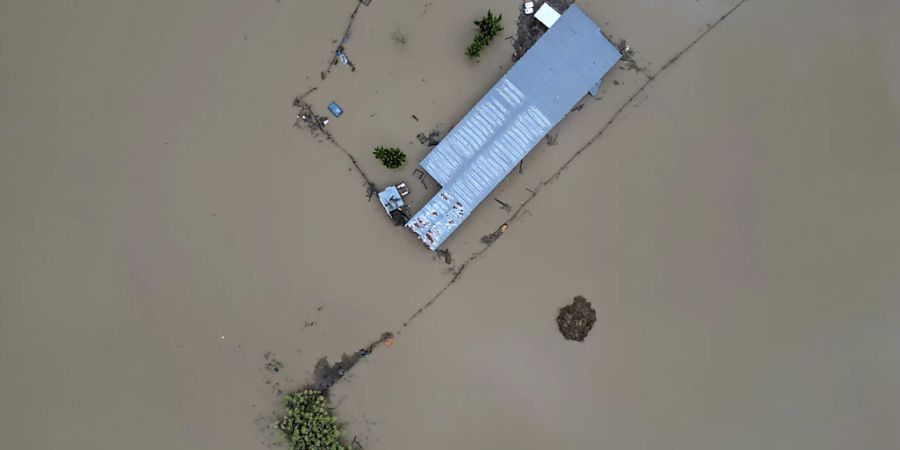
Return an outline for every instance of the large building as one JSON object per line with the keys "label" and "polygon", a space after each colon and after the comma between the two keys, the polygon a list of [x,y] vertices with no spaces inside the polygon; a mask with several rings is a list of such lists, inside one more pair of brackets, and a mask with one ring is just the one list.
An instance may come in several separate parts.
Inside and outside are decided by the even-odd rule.
{"label": "large building", "polygon": [[589,92],[596,95],[602,78],[622,56],[607,39],[596,24],[573,4],[526,53],[490,90],[422,161],[421,165],[443,188],[405,224],[432,250],[436,250],[545,135]]}

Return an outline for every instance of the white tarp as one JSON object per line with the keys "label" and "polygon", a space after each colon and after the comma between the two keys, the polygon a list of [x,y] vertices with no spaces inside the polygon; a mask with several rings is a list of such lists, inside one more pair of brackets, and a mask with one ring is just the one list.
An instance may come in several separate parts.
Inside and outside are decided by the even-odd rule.
{"label": "white tarp", "polygon": [[551,7],[548,3],[544,3],[537,11],[533,16],[537,19],[542,23],[549,28],[552,27],[561,16],[558,12]]}

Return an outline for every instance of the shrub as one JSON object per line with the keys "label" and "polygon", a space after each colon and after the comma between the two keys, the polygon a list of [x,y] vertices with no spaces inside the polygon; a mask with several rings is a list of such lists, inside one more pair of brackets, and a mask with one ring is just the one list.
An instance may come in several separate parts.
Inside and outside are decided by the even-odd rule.
{"label": "shrub", "polygon": [[385,167],[392,169],[396,169],[400,167],[405,163],[406,157],[405,153],[398,148],[394,147],[376,147],[373,152],[374,156],[383,163]]}
{"label": "shrub", "polygon": [[501,24],[502,14],[495,17],[489,9],[487,14],[473,23],[478,27],[478,32],[474,38],[472,43],[466,49],[465,54],[471,58],[476,58],[480,56],[480,53],[491,41],[497,35],[504,29]]}
{"label": "shrub", "polygon": [[286,415],[277,420],[273,425],[283,436],[289,444],[291,450],[349,450],[338,441],[342,432],[337,424],[336,419],[326,406],[326,399],[319,390],[303,390],[286,396],[284,400]]}

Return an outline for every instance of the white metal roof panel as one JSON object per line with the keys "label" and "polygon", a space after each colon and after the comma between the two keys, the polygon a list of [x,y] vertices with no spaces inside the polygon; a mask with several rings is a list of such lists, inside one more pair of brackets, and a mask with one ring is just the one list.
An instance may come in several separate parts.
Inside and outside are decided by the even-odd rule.
{"label": "white metal roof panel", "polygon": [[492,88],[421,162],[422,167],[443,187],[407,224],[431,250],[435,250],[471,213],[527,154],[614,65],[621,55],[602,33],[597,25],[576,6],[572,4],[560,18]]}

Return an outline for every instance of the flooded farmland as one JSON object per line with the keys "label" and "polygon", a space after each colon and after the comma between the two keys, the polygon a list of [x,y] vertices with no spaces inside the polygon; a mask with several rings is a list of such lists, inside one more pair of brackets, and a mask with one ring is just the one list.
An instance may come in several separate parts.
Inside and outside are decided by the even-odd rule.
{"label": "flooded farmland", "polygon": [[[264,449],[280,445],[268,426],[283,394],[311,382],[317,360],[355,353],[389,331],[395,343],[375,348],[332,388],[331,403],[350,440],[367,449],[447,448],[884,449],[900,447],[900,333],[895,325],[900,319],[900,75],[900,4],[887,0],[709,0],[576,2],[615,42],[624,38],[635,51],[635,68],[623,64],[605,76],[599,101],[589,97],[552,132],[556,144],[540,143],[490,197],[446,243],[447,257],[431,254],[409,233],[390,224],[379,204],[367,198],[366,178],[379,187],[405,180],[415,209],[438,190],[432,180],[412,174],[429,149],[416,135],[448,130],[510,66],[518,2],[371,2],[357,8],[357,1],[175,2],[56,2],[7,0],[0,7],[0,394],[0,448]],[[562,338],[556,315],[578,295],[590,302],[597,318],[583,343]],[[345,112],[326,126],[334,141],[295,126],[294,97],[308,92],[303,99],[324,116],[328,102],[338,102]],[[488,9],[503,14],[505,30],[474,63],[464,56],[476,19]],[[402,147],[409,162],[394,172],[370,156],[378,145]],[[344,51],[355,66],[329,65],[355,10]],[[489,246],[481,241],[504,224],[509,228]]]}

